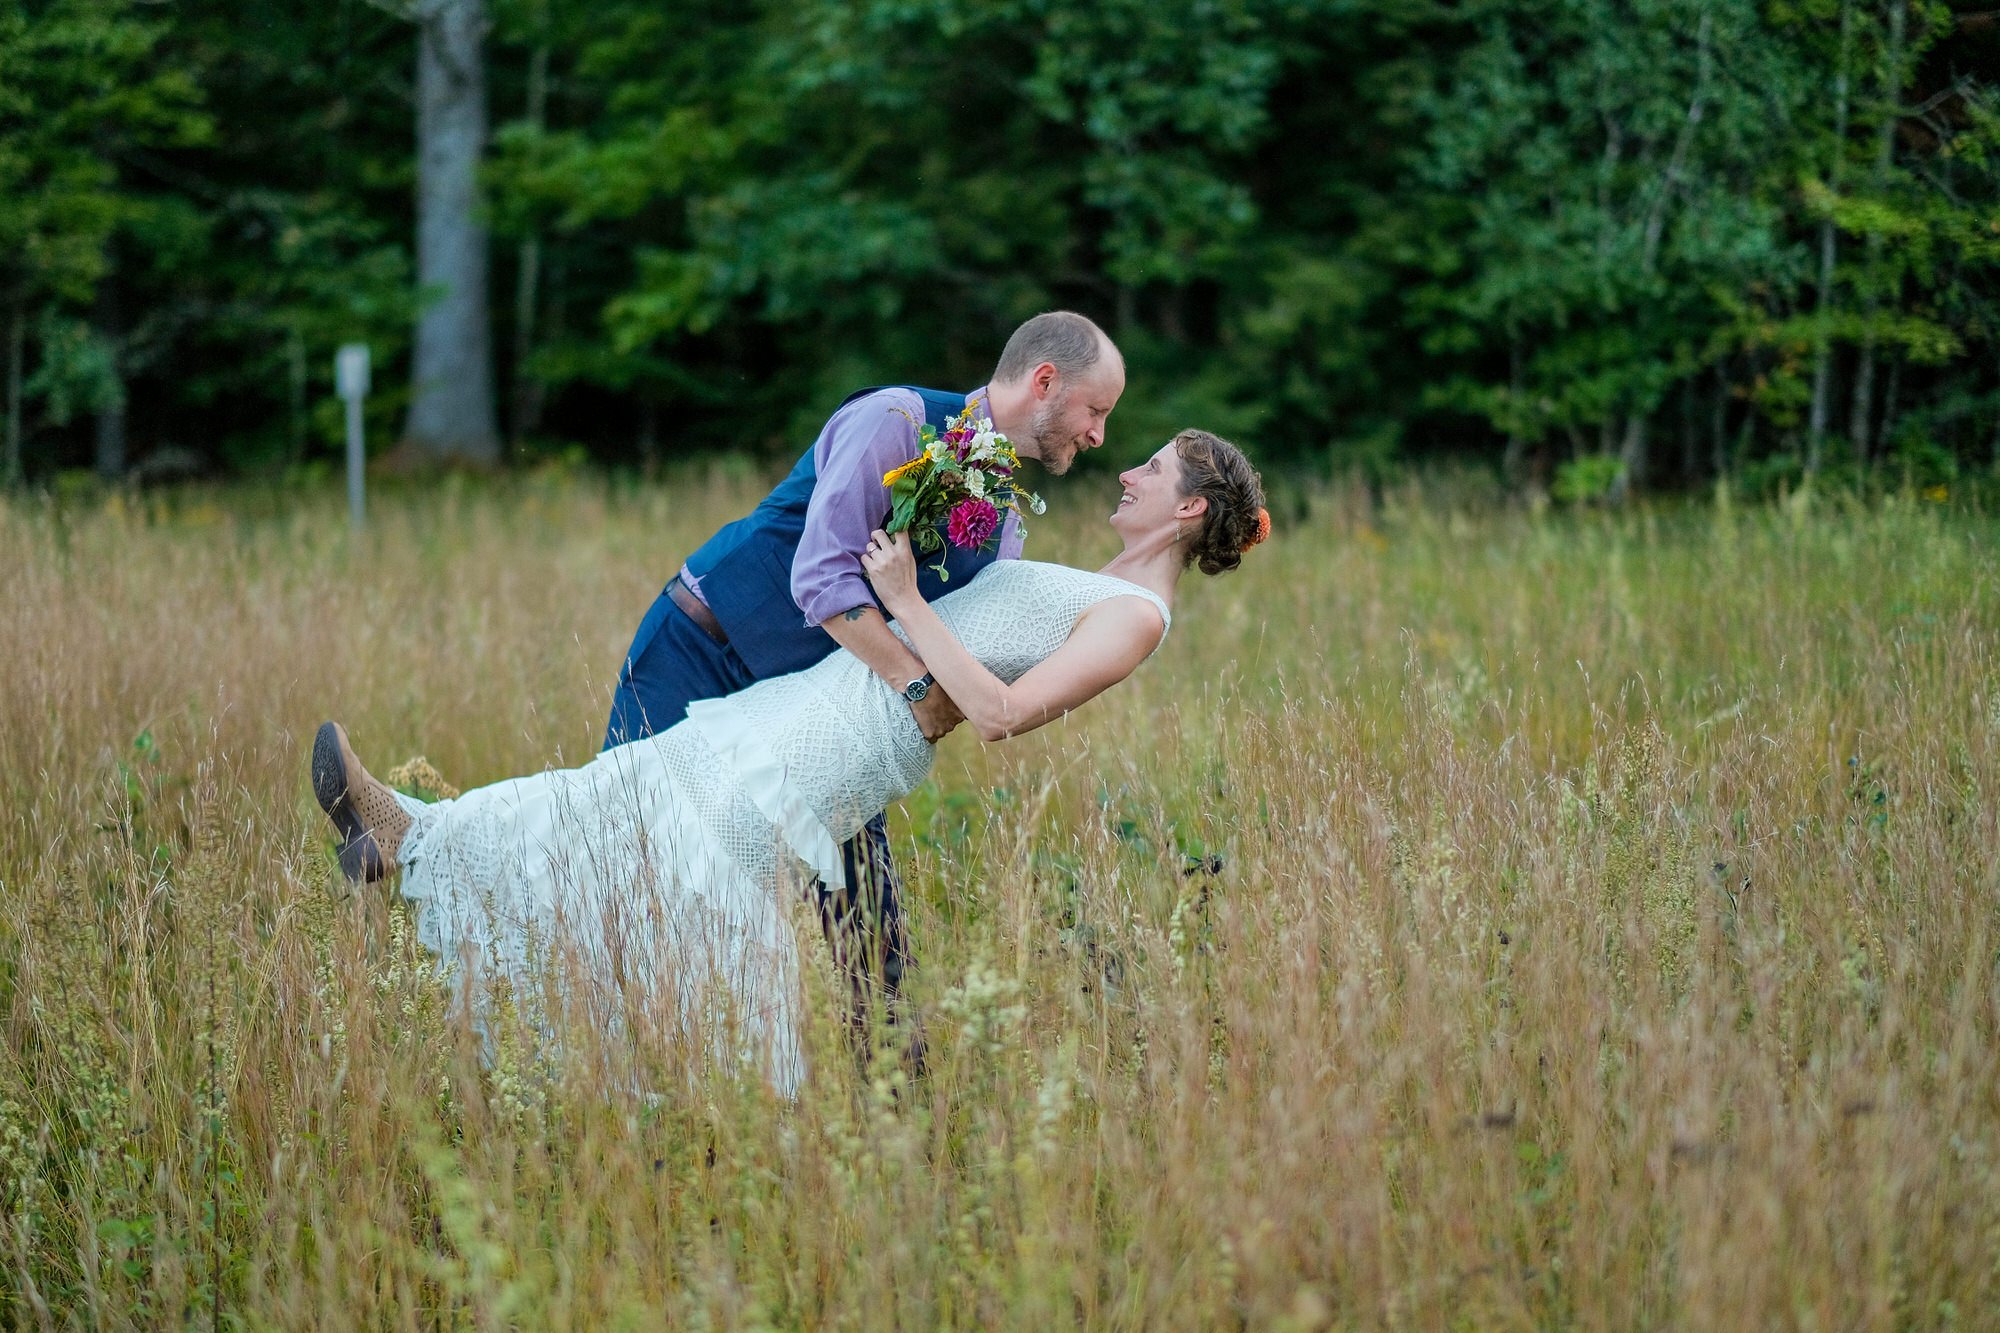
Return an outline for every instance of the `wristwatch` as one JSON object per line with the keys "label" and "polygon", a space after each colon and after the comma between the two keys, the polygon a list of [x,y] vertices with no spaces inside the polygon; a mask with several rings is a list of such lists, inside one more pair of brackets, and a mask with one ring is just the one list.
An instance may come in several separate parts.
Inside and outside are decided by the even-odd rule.
{"label": "wristwatch", "polygon": [[934,683],[934,677],[929,672],[921,677],[913,680],[904,687],[902,694],[906,701],[912,704],[920,703],[927,697]]}

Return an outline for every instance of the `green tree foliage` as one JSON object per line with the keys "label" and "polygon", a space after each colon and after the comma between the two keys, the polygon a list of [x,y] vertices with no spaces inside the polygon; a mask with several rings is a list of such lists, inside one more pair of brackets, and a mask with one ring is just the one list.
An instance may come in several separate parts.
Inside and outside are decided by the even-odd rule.
{"label": "green tree foliage", "polygon": [[[106,327],[104,295],[122,256],[139,265],[175,260],[199,222],[178,194],[132,186],[117,165],[160,149],[203,142],[212,132],[188,69],[158,57],[168,25],[135,3],[61,0],[0,13],[0,319],[5,319],[7,340],[5,479],[18,475],[30,399],[59,427],[80,416],[124,412],[125,388],[120,363],[131,351],[125,331]],[[32,366],[25,364],[30,339],[39,351]]]}
{"label": "green tree foliage", "polygon": [[[1912,469],[1928,479],[2000,462],[2000,109],[1987,75],[2000,57],[2000,22],[1932,0],[1171,0],[692,0],[489,0],[487,222],[506,432],[527,452],[579,443],[613,463],[714,448],[790,451],[850,388],[906,378],[974,385],[1016,320],[1059,304],[1100,317],[1127,349],[1134,387],[1114,424],[1114,455],[1191,420],[1244,436],[1267,458],[1376,466],[1438,450],[1493,460],[1513,482],[1584,495],[1821,469]],[[413,58],[406,25],[366,0],[296,12],[259,0],[184,6],[33,3],[0,23],[0,294],[17,345],[24,464],[32,477],[81,461],[105,384],[124,384],[135,462],[178,448],[205,466],[259,467],[310,459],[335,444],[327,368],[335,343],[365,337],[378,354],[377,435],[394,432],[412,317]]]}
{"label": "green tree foliage", "polygon": [[[130,412],[138,465],[163,471],[300,458],[333,424],[313,421],[335,341],[359,334],[394,347],[407,317],[402,189],[408,149],[375,157],[345,151],[359,99],[380,95],[364,62],[346,58],[366,38],[372,15],[358,4],[304,15],[228,0],[184,11],[130,0],[62,0],[0,17],[0,278],[8,320],[21,330],[22,392],[17,402],[29,463],[44,471],[85,461],[79,418]],[[407,129],[407,107],[367,128],[371,140]]]}
{"label": "green tree foliage", "polygon": [[1506,351],[1434,386],[1432,400],[1478,411],[1514,441],[1570,440],[1577,451],[1617,454],[1625,474],[1643,480],[1649,427],[1673,385],[1727,352],[1714,336],[1727,320],[1717,297],[1763,284],[1790,285],[1799,262],[1767,200],[1746,186],[1768,165],[1766,127],[1795,120],[1806,91],[1763,35],[1757,5],[1645,0],[1634,6],[1590,0],[1556,0],[1540,5],[1469,6],[1464,19],[1479,34],[1425,109],[1430,132],[1417,164],[1435,216],[1452,219],[1417,301],[1428,349],[1445,356]]}

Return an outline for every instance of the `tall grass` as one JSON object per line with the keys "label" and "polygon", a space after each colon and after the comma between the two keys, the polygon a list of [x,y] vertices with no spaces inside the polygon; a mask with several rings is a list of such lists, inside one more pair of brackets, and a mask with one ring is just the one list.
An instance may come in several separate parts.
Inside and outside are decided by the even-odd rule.
{"label": "tall grass", "polygon": [[[823,1011],[810,1083],[796,1104],[724,1072],[641,1096],[630,1081],[502,1039],[485,1053],[387,896],[341,892],[304,767],[313,725],[336,715],[378,766],[421,752],[463,786],[590,755],[629,630],[682,553],[755,495],[720,478],[636,491],[557,476],[378,497],[368,540],[347,537],[335,496],[206,495],[0,510],[0,1320],[23,1326],[743,1327],[1989,1328],[2000,1299],[2000,669],[1993,525],[1919,500],[1552,516],[1337,490],[1307,496],[1237,576],[1185,588],[1169,643],[1130,683],[1061,724],[1005,746],[952,737],[931,784],[894,812],[933,1068],[913,1087],[886,1058],[860,1071]],[[1032,538],[1039,557],[1099,562],[1112,544],[1079,484]]]}

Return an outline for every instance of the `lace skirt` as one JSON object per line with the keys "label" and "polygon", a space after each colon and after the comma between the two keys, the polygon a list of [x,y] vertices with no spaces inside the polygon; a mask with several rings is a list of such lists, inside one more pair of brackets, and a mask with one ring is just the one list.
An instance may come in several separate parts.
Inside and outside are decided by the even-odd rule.
{"label": "lace skirt", "polygon": [[[744,758],[720,751],[705,727],[690,720],[662,734],[603,752],[585,766],[497,783],[433,805],[406,801],[415,821],[402,847],[402,892],[414,907],[420,939],[452,972],[483,1031],[495,979],[516,993],[547,997],[545,1008],[592,1031],[757,1067],[781,1094],[793,1095],[803,1075],[798,956],[791,905],[797,883],[824,869],[819,855],[802,865],[761,805],[783,796],[782,790],[758,791],[738,771]],[[755,748],[754,736],[732,741]]]}

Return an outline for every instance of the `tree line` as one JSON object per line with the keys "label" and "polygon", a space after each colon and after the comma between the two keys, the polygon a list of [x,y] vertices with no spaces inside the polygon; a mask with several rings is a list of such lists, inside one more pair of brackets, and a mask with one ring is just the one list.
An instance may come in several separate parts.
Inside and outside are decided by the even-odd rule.
{"label": "tree line", "polygon": [[377,361],[370,434],[405,460],[502,464],[580,448],[606,463],[644,465],[712,449],[794,452],[848,390],[885,381],[975,385],[1015,321],[1058,305],[1092,313],[1120,339],[1133,373],[1113,434],[1141,442],[1193,421],[1241,438],[1266,459],[1369,469],[1442,453],[1488,460],[1512,483],[1579,495],[1885,468],[1935,481],[2000,464],[2000,11],[1916,0],[793,0],[336,0],[303,9],[266,0],[16,0],[0,17],[0,478],[35,485],[86,468],[108,478],[283,472],[337,457],[334,347],[366,340]]}

